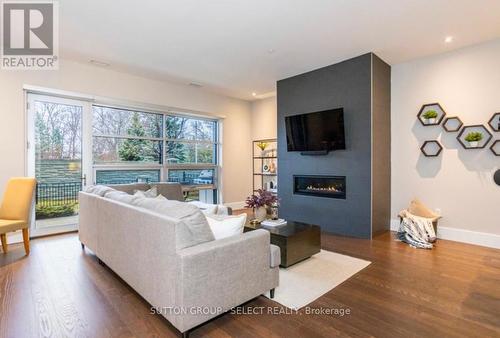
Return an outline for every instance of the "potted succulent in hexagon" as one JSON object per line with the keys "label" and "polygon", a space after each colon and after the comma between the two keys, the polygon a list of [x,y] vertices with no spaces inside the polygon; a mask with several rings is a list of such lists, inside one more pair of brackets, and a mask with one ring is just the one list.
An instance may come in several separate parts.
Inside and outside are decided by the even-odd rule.
{"label": "potted succulent in hexagon", "polygon": [[483,138],[483,134],[480,132],[469,132],[465,137],[465,141],[467,141],[469,145],[469,146],[473,148],[478,147],[479,141],[481,141]]}
{"label": "potted succulent in hexagon", "polygon": [[438,113],[434,110],[427,110],[423,115],[424,120],[426,124],[435,124],[438,116]]}

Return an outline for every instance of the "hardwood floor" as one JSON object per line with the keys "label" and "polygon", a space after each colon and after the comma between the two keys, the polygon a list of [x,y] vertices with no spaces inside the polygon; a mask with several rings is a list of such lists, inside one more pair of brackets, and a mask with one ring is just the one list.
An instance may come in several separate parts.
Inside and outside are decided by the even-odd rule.
{"label": "hardwood floor", "polygon": [[[371,241],[323,235],[322,248],[372,261],[371,265],[311,304],[311,308],[349,308],[352,314],[343,316],[307,314],[303,309],[296,314],[270,315],[226,314],[194,330],[191,337],[405,337],[500,337],[500,250],[491,249],[441,240],[433,251],[413,249],[392,239],[392,234],[386,232]],[[0,337],[178,337],[179,333],[161,316],[150,314],[150,306],[129,287],[108,269],[98,264],[95,256],[87,250],[82,252],[76,233],[32,240],[31,256],[25,257],[22,245],[12,245],[7,254],[0,253]],[[263,297],[259,297],[243,305],[243,309],[277,306],[274,302]]]}

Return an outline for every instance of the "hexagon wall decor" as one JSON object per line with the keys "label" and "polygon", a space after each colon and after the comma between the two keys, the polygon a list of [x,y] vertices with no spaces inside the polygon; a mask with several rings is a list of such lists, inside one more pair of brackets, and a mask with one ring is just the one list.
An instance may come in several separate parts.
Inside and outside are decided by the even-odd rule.
{"label": "hexagon wall decor", "polygon": [[[472,125],[463,127],[457,137],[457,139],[464,149],[480,149],[485,148],[491,139],[492,135],[485,126],[481,125]],[[480,132],[483,136],[482,140],[475,142],[469,142],[465,140],[466,136],[472,132]]]}
{"label": "hexagon wall decor", "polygon": [[[418,120],[420,121],[423,126],[432,126],[439,125],[443,119],[446,115],[444,110],[439,103],[432,103],[428,104],[424,104],[417,115]],[[426,117],[426,114],[432,114],[436,116],[431,118]]]}
{"label": "hexagon wall decor", "polygon": [[496,156],[500,156],[500,140],[495,140],[490,147],[490,149],[493,153]]}
{"label": "hexagon wall decor", "polygon": [[462,126],[463,126],[463,122],[461,121],[459,117],[446,117],[444,121],[442,127],[448,132],[455,132],[459,131]]}
{"label": "hexagon wall decor", "polygon": [[488,123],[492,130],[496,132],[499,132],[500,130],[500,112],[498,112],[494,114],[493,115],[489,121]]}
{"label": "hexagon wall decor", "polygon": [[438,157],[441,152],[443,148],[439,142],[435,140],[428,140],[423,143],[423,144],[420,149],[424,156],[429,157]]}

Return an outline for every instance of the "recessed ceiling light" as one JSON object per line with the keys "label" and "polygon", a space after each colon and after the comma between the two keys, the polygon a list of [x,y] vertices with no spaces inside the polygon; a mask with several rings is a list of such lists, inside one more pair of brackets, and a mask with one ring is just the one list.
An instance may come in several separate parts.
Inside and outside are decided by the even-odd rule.
{"label": "recessed ceiling light", "polygon": [[109,63],[97,60],[90,60],[89,62],[94,65],[97,66],[103,67],[107,67],[111,65]]}
{"label": "recessed ceiling light", "polygon": [[276,51],[273,49],[269,49],[268,52],[270,54],[272,54]]}
{"label": "recessed ceiling light", "polygon": [[258,95],[254,92],[252,94],[252,96],[256,97],[254,96]]}
{"label": "recessed ceiling light", "polygon": [[445,39],[445,43],[451,43],[453,41],[453,37],[451,36],[447,36]]}

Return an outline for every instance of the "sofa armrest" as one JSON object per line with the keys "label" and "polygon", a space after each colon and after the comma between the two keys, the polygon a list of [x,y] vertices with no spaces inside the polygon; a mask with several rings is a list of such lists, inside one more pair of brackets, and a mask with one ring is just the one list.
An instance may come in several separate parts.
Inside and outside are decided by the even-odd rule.
{"label": "sofa armrest", "polygon": [[[270,234],[268,231],[261,229],[257,229],[257,230],[236,235],[217,240],[207,242],[180,250],[179,249],[178,254],[184,263],[193,263],[202,260],[207,260],[209,256],[218,256],[224,253],[238,253],[237,257],[247,254],[263,254],[265,252],[269,253],[270,238]],[[246,256],[246,258],[250,258],[252,256]],[[244,252],[244,250],[248,250],[248,252]],[[226,260],[228,257],[224,257]]]}
{"label": "sofa armrest", "polygon": [[270,233],[262,229],[253,231],[230,237],[201,244],[178,251],[180,279],[178,281],[177,304],[183,308],[188,309],[200,307],[204,308],[217,309],[218,313],[211,315],[186,316],[182,321],[181,325],[185,330],[193,327],[215,316],[262,294],[278,285],[278,269],[269,267],[270,255]]}

